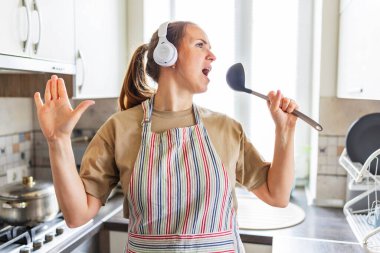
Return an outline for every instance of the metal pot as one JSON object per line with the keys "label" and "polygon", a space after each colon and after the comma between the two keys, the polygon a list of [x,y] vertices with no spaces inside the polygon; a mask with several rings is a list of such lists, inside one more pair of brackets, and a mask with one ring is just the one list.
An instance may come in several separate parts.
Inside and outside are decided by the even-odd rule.
{"label": "metal pot", "polygon": [[49,182],[38,182],[34,181],[33,177],[24,177],[22,182],[8,184],[0,188],[0,220],[4,221],[5,223],[13,225],[32,225],[53,219],[59,211],[58,203],[56,198],[53,184]]}

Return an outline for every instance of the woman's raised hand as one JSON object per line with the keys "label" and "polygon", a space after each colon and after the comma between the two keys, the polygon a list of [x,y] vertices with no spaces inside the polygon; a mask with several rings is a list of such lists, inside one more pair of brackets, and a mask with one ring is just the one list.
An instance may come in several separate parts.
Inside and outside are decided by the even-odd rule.
{"label": "woman's raised hand", "polygon": [[87,108],[95,103],[93,100],[87,100],[82,102],[73,110],[71,106],[63,79],[53,75],[46,85],[44,98],[45,102],[44,104],[38,91],[34,94],[34,98],[37,110],[37,114],[40,126],[44,135],[49,143],[61,138],[70,138],[72,130],[80,118],[82,114]]}
{"label": "woman's raised hand", "polygon": [[297,118],[295,115],[291,114],[295,109],[298,109],[298,106],[295,101],[286,97],[283,97],[283,96],[279,89],[277,92],[272,91],[268,93],[268,96],[269,100],[267,103],[273,119],[277,128],[284,129],[288,127],[293,128],[294,128],[296,124]]}

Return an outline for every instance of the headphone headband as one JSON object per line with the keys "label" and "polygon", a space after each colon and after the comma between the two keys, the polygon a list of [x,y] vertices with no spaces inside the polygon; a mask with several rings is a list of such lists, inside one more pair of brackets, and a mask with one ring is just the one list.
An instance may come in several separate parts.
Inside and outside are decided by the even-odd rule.
{"label": "headphone headband", "polygon": [[164,22],[166,23],[161,24],[158,30],[158,37],[166,37],[167,33],[167,29],[169,24],[169,22]]}

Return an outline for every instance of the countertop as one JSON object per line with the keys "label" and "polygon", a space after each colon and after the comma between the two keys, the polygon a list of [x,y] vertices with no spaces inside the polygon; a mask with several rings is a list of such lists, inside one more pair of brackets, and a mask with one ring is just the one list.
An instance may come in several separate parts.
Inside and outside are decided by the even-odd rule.
{"label": "countertop", "polygon": [[305,192],[303,188],[297,188],[292,192],[291,202],[303,208],[305,212],[305,220],[300,224],[287,228],[271,230],[240,230],[240,234],[243,242],[268,244],[268,240],[272,245],[272,252],[277,253],[300,253],[309,252],[307,253],[348,252],[352,253],[361,252],[367,252],[361,246],[357,240],[350,227],[343,212],[342,208],[336,208],[312,206],[308,206]]}
{"label": "countertop", "polygon": [[[287,228],[270,230],[240,230],[241,240],[246,243],[250,243],[272,245],[272,252],[277,253],[283,253],[290,252],[294,253],[301,252],[316,252],[320,253],[327,252],[366,252],[360,245],[356,239],[345,217],[341,208],[330,208],[324,207],[308,206],[305,193],[303,188],[298,188],[293,191],[292,195],[291,202],[298,205],[304,209],[306,216],[303,222],[295,226]],[[119,231],[126,232],[128,228],[128,220],[123,218],[122,211],[120,211],[104,222],[103,229],[110,231]]]}
{"label": "countertop", "polygon": [[83,230],[80,234],[76,234],[69,238],[63,243],[59,244],[59,245],[49,252],[54,252],[69,253],[73,252],[76,248],[90,238],[101,232],[106,221],[113,217],[118,215],[122,211],[123,199],[124,199],[122,194],[117,193],[109,200],[105,206],[101,207],[97,215],[91,222],[91,226],[87,226],[85,230]]}

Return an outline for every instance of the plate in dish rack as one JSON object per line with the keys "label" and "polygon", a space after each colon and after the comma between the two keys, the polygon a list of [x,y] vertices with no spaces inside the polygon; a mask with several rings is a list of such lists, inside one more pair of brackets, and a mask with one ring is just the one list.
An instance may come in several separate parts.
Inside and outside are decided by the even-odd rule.
{"label": "plate in dish rack", "polygon": [[[373,113],[365,115],[352,124],[348,132],[346,139],[346,147],[347,153],[352,162],[356,162],[364,164],[368,157],[375,151],[380,148],[380,113]],[[380,167],[376,173],[376,166],[371,166],[370,170],[372,174],[380,174]]]}

